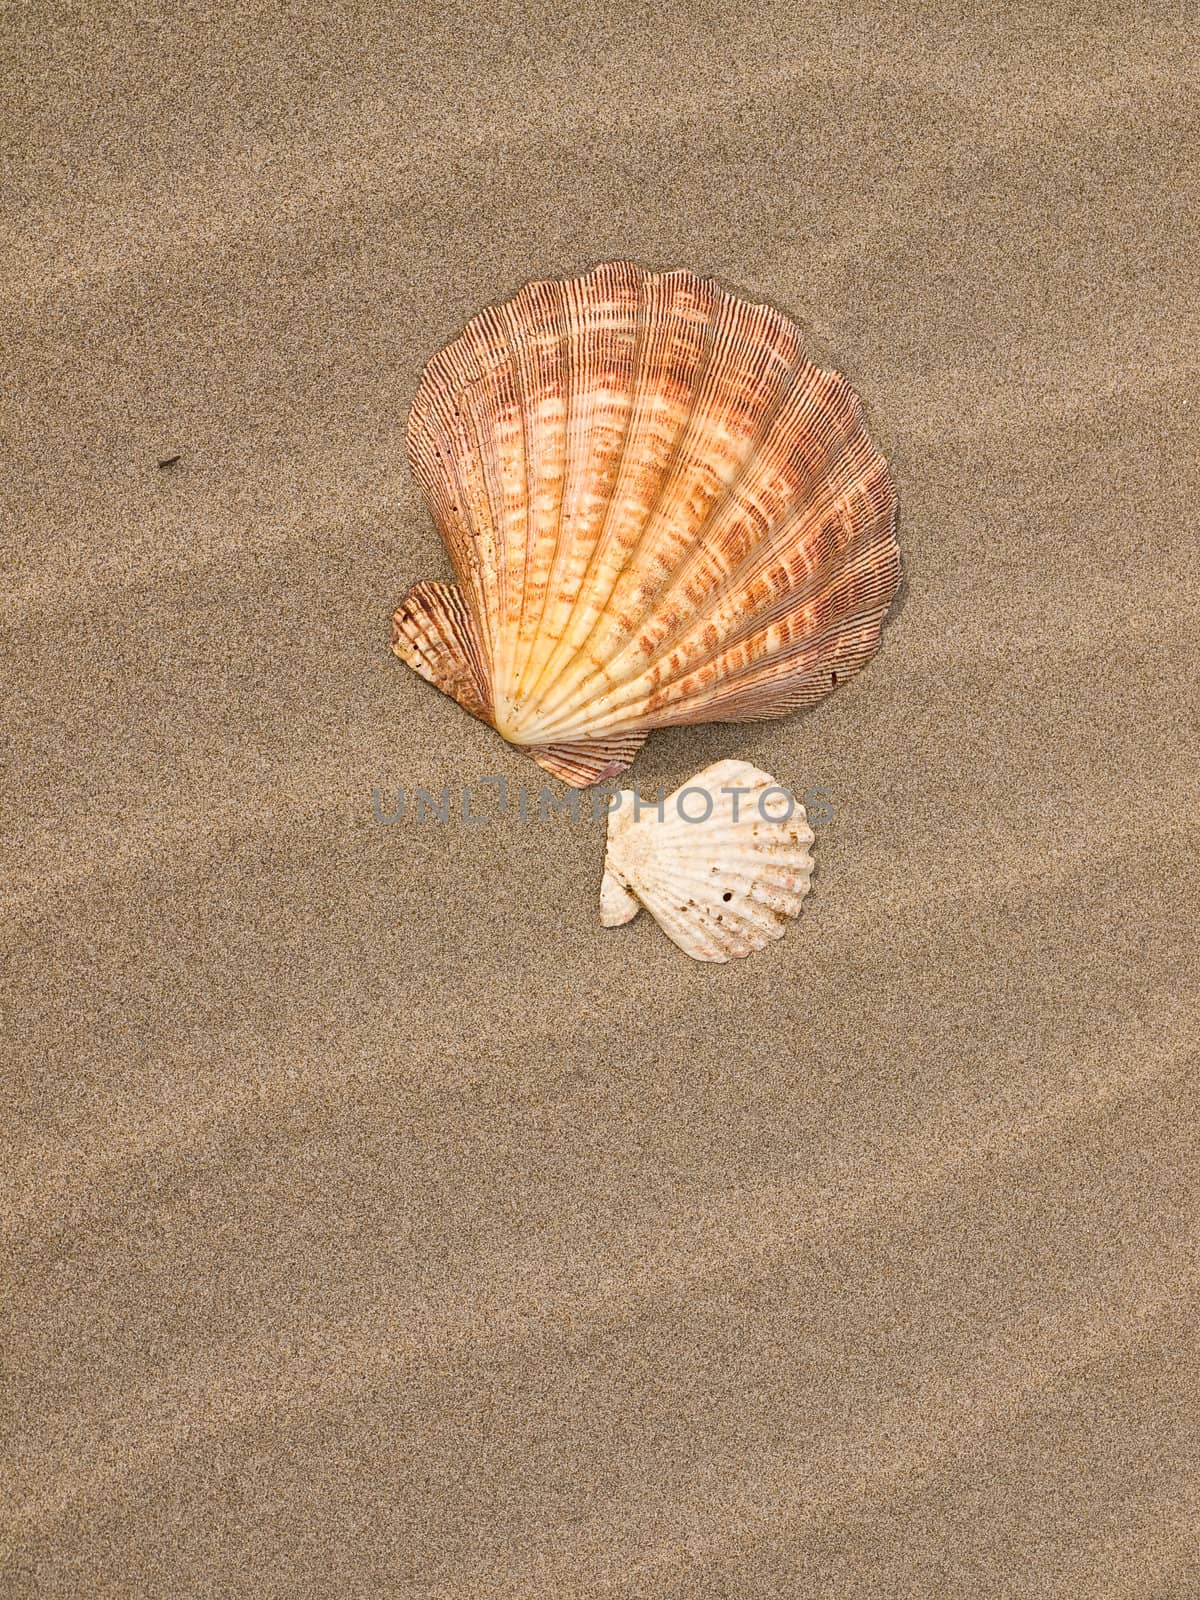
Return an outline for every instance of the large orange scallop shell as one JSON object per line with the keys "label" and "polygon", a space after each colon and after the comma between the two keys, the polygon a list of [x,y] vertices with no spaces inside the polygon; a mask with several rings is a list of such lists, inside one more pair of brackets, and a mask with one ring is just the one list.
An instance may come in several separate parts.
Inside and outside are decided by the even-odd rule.
{"label": "large orange scallop shell", "polygon": [[485,311],[428,364],[407,427],[411,465],[450,554],[459,584],[417,583],[393,616],[393,651],[566,783],[582,786],[623,771],[651,729],[675,724],[766,719],[814,703],[870,660],[899,579],[894,490],[886,462],[866,433],[860,401],[843,376],[809,362],[794,324],[770,307],[748,303],[685,270],[657,274],[617,262],[570,280],[532,283],[510,302]]}

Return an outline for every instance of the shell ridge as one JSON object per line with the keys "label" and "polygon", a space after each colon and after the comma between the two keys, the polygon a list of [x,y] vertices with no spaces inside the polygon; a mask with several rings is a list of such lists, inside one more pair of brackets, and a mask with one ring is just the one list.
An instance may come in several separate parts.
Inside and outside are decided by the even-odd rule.
{"label": "shell ridge", "polygon": [[[502,544],[502,515],[499,503],[501,496],[491,452],[486,446],[484,433],[475,407],[463,404],[462,411],[470,433],[480,474],[484,499],[488,508],[488,525],[483,537],[483,549],[498,554]],[[497,558],[489,562],[486,558],[479,563],[485,572],[491,571],[491,581],[483,586],[485,634],[492,680],[496,675],[498,640],[502,612],[500,598],[507,576],[500,570],[508,564]]]}
{"label": "shell ridge", "polygon": [[[761,871],[787,873],[798,849],[806,848],[814,843],[814,836],[804,820],[798,822],[798,813],[794,811],[791,819],[757,827],[742,817],[737,824],[715,816],[707,822],[708,836],[722,838],[721,869],[735,874]],[[685,864],[690,872],[696,849],[694,840],[681,830],[673,836],[663,827],[659,832],[654,854],[665,862]],[[707,825],[696,821],[687,832],[692,833]],[[712,870],[710,862],[699,875],[703,878]],[[748,808],[753,801],[744,798],[743,805]],[[779,831],[770,833],[764,831],[768,826]]]}
{"label": "shell ridge", "polygon": [[[796,512],[807,504],[812,482],[819,472],[815,467],[790,493],[775,522],[769,527],[763,540],[754,542],[742,558],[724,571],[702,597],[705,608],[727,597],[748,579],[767,567],[794,535],[794,519]],[[792,385],[784,384],[778,397],[778,403],[755,436],[750,454],[751,465],[756,461],[756,450],[778,422],[789,401],[800,391],[800,380],[811,375],[822,377],[827,375],[804,357],[802,366],[791,371]],[[694,618],[684,618],[677,627],[666,634],[645,662],[644,670],[651,669],[673,650],[694,623]],[[703,544],[699,540],[688,556],[681,578],[686,577],[706,552],[707,539]],[[701,531],[711,537],[715,517]],[[737,485],[738,491],[746,486],[744,480]],[[728,500],[720,511],[730,509]]]}
{"label": "shell ridge", "polygon": [[[836,510],[839,502],[852,500],[855,490],[868,483],[886,490],[878,507],[868,494],[868,516],[861,526],[852,526],[850,538],[839,548],[835,560],[841,565],[850,549],[870,551],[894,534],[894,496],[886,460],[868,439],[862,451],[861,407],[856,404],[848,410],[839,435],[843,445],[833,462],[822,456],[788,499],[788,508],[762,538],[755,541],[704,597],[702,605],[654,651],[637,677],[627,681],[619,691],[621,698],[600,709],[595,700],[582,711],[603,711],[590,725],[608,726],[609,715],[642,700],[650,689],[659,697],[695,672],[707,658],[703,652],[703,624],[714,625],[721,633],[722,657],[741,639],[756,636],[770,626],[775,612],[786,614],[804,603],[811,586],[788,584],[754,607],[734,606],[736,601],[794,546],[805,544],[805,531],[811,524],[821,528],[834,519],[842,526],[847,519]],[[684,655],[671,676],[647,683],[658,661],[699,634],[700,643]],[[842,467],[846,477],[837,492],[830,488],[815,501],[810,498],[812,482]],[[721,605],[732,607],[740,620],[722,629]],[[816,580],[832,587],[822,561],[813,562]],[[885,511],[890,521],[882,529],[876,524]],[[841,377],[812,368],[819,376]]]}
{"label": "shell ridge", "polygon": [[[629,635],[607,664],[609,670],[638,646],[646,621],[679,584],[686,580],[705,555],[710,553],[710,531],[744,488],[756,462],[757,448],[773,427],[788,397],[789,389],[787,378],[789,369],[785,369],[777,394],[746,441],[736,474],[722,489],[695,530],[692,546],[661,589],[647,599],[635,620]],[[679,635],[687,630],[689,619],[685,617],[674,632],[670,632],[643,664],[643,673],[669,652]],[[572,707],[585,708],[589,703],[582,694],[601,674],[601,669],[595,668],[572,687]],[[545,706],[547,711],[562,711],[562,698],[555,704]]]}
{"label": "shell ridge", "polygon": [[[709,886],[693,877],[662,874],[637,881],[631,888],[636,897],[680,947],[692,954],[692,943],[699,934],[709,944],[718,947],[744,942],[752,949],[760,949],[771,939],[783,937],[788,919],[800,911],[804,895],[797,896],[795,912],[774,907],[744,893],[739,900],[705,900],[696,892]],[[714,880],[718,886],[726,881],[721,876]],[[757,908],[758,914],[752,914],[750,907]]]}
{"label": "shell ridge", "polygon": [[769,721],[818,702],[834,688],[824,662],[786,670],[789,662],[802,652],[806,656],[835,644],[840,653],[831,659],[836,663],[839,685],[857,674],[876,651],[881,631],[879,612],[873,611],[837,621],[817,639],[805,639],[788,654],[753,661],[726,678],[718,695],[684,699],[651,712],[626,708],[590,724],[599,733],[614,735],[637,725],[648,730],[706,722]]}
{"label": "shell ridge", "polygon": [[[881,620],[898,576],[898,548],[893,559],[884,560],[890,530],[866,529],[851,537],[827,566],[819,565],[820,589],[808,584],[774,600],[768,609],[753,611],[722,636],[721,655],[712,658],[718,669],[722,692],[703,704],[726,701],[745,678],[764,666],[763,657],[754,651],[754,642],[784,621],[798,606],[829,615],[824,627],[771,653],[770,660],[784,670],[798,654],[812,658],[812,673],[838,668],[838,682],[850,678],[861,664],[836,653],[826,661],[831,644]],[[674,675],[659,684],[659,692],[675,689],[697,670],[698,659],[682,662]],[[747,658],[741,668],[725,667],[730,657],[745,645]],[[856,581],[866,579],[867,587],[859,593]],[[791,676],[790,669],[781,671],[781,676]],[[844,609],[853,601],[854,610]]]}
{"label": "shell ridge", "polygon": [[[470,521],[470,503],[448,435],[441,446],[431,432],[428,437],[417,429],[432,428],[434,419],[418,409],[419,396],[414,402],[408,433],[408,454],[413,473],[425,496],[476,624],[482,646],[485,637],[483,629],[485,610],[482,576],[477,563],[472,559],[474,547]],[[425,459],[428,454],[443,468],[440,473]]]}
{"label": "shell ridge", "polygon": [[[526,681],[528,672],[534,670],[535,641],[546,625],[548,608],[553,605],[556,585],[569,558],[569,499],[578,500],[578,482],[572,480],[572,469],[580,457],[578,439],[582,429],[581,410],[590,416],[592,397],[583,380],[586,376],[586,347],[588,337],[580,279],[570,279],[562,285],[563,321],[565,344],[563,368],[566,396],[562,459],[562,478],[554,540],[539,621],[515,694],[523,709],[532,691]],[[572,359],[571,343],[574,338],[580,348],[580,360]]]}
{"label": "shell ridge", "polygon": [[536,376],[532,369],[526,374],[527,357],[522,342],[512,337],[517,327],[517,310],[521,309],[533,318],[541,297],[549,299],[543,284],[533,284],[505,306],[506,328],[518,371],[518,381],[522,395],[521,410],[527,453],[525,463],[526,505],[526,541],[522,564],[521,589],[507,683],[505,687],[515,692],[521,670],[531,570],[538,548],[539,532],[533,484],[541,478],[543,444],[533,413],[537,397]]}
{"label": "shell ridge", "polygon": [[563,389],[563,417],[560,446],[562,471],[557,494],[557,507],[553,515],[553,542],[548,545],[545,582],[542,588],[537,624],[529,631],[524,656],[512,687],[514,702],[524,702],[526,695],[525,678],[533,666],[538,640],[546,620],[548,606],[552,603],[554,579],[559,572],[563,557],[563,503],[567,488],[567,474],[576,400],[575,366],[570,357],[570,341],[575,328],[572,318],[572,297],[578,290],[578,278],[548,285],[553,289],[556,310],[555,325],[559,349],[557,372]]}
{"label": "shell ridge", "polygon": [[720,914],[698,906],[679,908],[678,897],[657,890],[642,903],[672,940],[690,956],[698,951],[721,951],[721,955],[701,954],[701,959],[722,960],[763,948],[770,939],[781,937],[785,930],[785,920],[772,918],[768,925],[732,913],[732,905],[723,905]]}
{"label": "shell ridge", "polygon": [[[481,546],[495,548],[497,531],[486,480],[468,476],[466,468],[473,461],[478,464],[480,454],[472,409],[463,403],[464,397],[483,376],[475,342],[480,319],[477,315],[465,328],[462,335],[430,362],[419,386],[431,397],[430,411],[440,426],[467,527],[461,553],[464,571],[455,563],[455,569],[467,594],[475,601],[472,608],[480,645],[487,662],[489,679],[493,676],[495,655],[494,625],[496,580],[489,576],[489,562],[479,559]],[[455,451],[456,436],[474,442],[474,450]]]}
{"label": "shell ridge", "polygon": [[789,874],[786,882],[765,884],[759,875],[749,874],[738,877],[725,870],[723,855],[720,871],[714,875],[698,866],[690,867],[680,862],[670,871],[664,862],[655,873],[647,872],[639,879],[638,888],[663,893],[674,887],[675,891],[686,890],[689,897],[709,900],[714,889],[726,892],[733,890],[743,902],[761,903],[769,906],[777,893],[789,894],[801,883],[807,884],[813,870],[811,857],[797,855],[797,867]]}
{"label": "shell ridge", "polygon": [[481,720],[489,721],[491,706],[472,619],[464,594],[457,585],[425,580],[412,586],[392,617],[392,651],[421,676]]}
{"label": "shell ridge", "polygon": [[649,730],[634,730],[608,737],[522,747],[543,769],[577,787],[585,787],[616,776],[628,768],[648,736]]}
{"label": "shell ridge", "polygon": [[626,886],[617,874],[606,866],[602,877],[600,922],[603,927],[621,926],[633,920],[643,908],[636,896]]}
{"label": "shell ridge", "polygon": [[[687,423],[686,442],[690,442],[702,399],[711,403],[703,409],[707,417],[722,383],[729,380],[728,368],[742,346],[755,349],[746,325],[755,329],[754,317],[761,318],[757,353],[768,371],[774,355],[778,368],[778,384],[768,404],[756,416],[753,427],[744,440],[737,465],[689,533],[689,548],[662,584],[642,597],[640,608],[623,639],[603,668],[595,666],[574,681],[568,680],[558,693],[545,699],[540,708],[544,714],[561,714],[565,703],[578,710],[589,704],[584,692],[596,678],[606,675],[619,660],[641,645],[644,625],[668,595],[712,549],[707,535],[716,518],[744,486],[763,439],[768,436],[799,375],[795,363],[799,357],[803,367],[811,367],[803,352],[798,331],[779,313],[763,304],[747,305],[727,295],[718,310],[715,306],[711,322],[716,332],[710,357],[721,356],[724,360],[710,368],[696,394]],[[669,480],[664,481],[643,526],[643,539],[660,517],[666,492],[678,488],[678,450]],[[767,333],[786,333],[794,348],[783,359],[768,341]]]}
{"label": "shell ridge", "polygon": [[639,895],[645,909],[649,911],[668,938],[686,954],[696,959],[723,963],[729,959],[729,954],[713,941],[707,929],[688,924],[686,916],[678,911],[677,906],[666,900],[653,902]]}
{"label": "shell ridge", "polygon": [[[620,726],[635,706],[644,708],[634,713],[649,726],[665,726],[704,720],[742,720],[742,713],[723,718],[713,715],[712,705],[729,701],[737,684],[760,667],[785,677],[782,667],[801,649],[813,658],[813,677],[825,670],[824,656],[832,642],[854,633],[865,622],[877,643],[883,618],[899,579],[899,554],[894,535],[894,499],[885,460],[878,458],[879,478],[889,491],[866,523],[854,529],[830,560],[815,560],[809,581],[773,595],[765,605],[739,608],[740,620],[722,628],[715,618],[721,640],[720,654],[706,657],[698,648],[679,662],[671,675],[650,686],[646,681],[652,666],[623,686],[620,699],[586,720],[594,729]],[[793,644],[789,650],[753,651],[754,640],[767,639],[773,626],[802,607],[817,608],[828,600],[830,616],[824,628]],[[837,669],[837,681],[850,678],[865,662],[872,650],[831,657],[828,666]],[[722,692],[711,698],[687,682],[708,665]],[[743,587],[729,585],[729,598],[737,598],[771,560],[772,551],[766,549],[743,581]],[[726,664],[730,656],[746,643],[748,658],[738,668]],[[857,596],[846,580],[861,574],[869,581],[865,590]],[[856,602],[854,611],[840,610],[830,598],[840,594]],[[828,522],[832,505],[815,509],[812,520]],[[814,703],[833,687],[832,679],[810,698]]]}
{"label": "shell ridge", "polygon": [[[551,461],[565,449],[565,395],[562,418],[546,404],[555,387],[564,388],[567,364],[567,336],[562,285],[550,279],[528,285],[505,310],[513,334],[515,347],[522,351],[528,379],[526,408],[523,420],[528,438],[533,442],[533,461],[526,460],[529,535],[522,580],[522,597],[506,694],[515,700],[526,659],[536,643],[541,618],[548,598],[550,565],[561,507],[561,477],[555,477]],[[552,482],[556,484],[552,508],[543,508],[542,499]]]}
{"label": "shell ridge", "polygon": [[[863,596],[859,609],[833,618],[821,633],[796,641],[768,658],[756,658],[724,675],[719,692],[699,705],[684,701],[656,725],[669,726],[709,718],[723,721],[766,720],[818,701],[832,690],[834,675],[840,684],[858,673],[877,649],[887,603],[870,594]],[[757,695],[765,697],[761,706],[754,703]],[[894,585],[888,585],[887,596],[894,592]],[[594,726],[604,727],[599,718]]]}
{"label": "shell ridge", "polygon": [[494,310],[496,341],[502,342],[507,353],[507,368],[512,386],[514,419],[520,430],[521,493],[519,518],[510,518],[506,498],[504,522],[505,551],[512,551],[515,539],[519,538],[520,560],[514,566],[513,578],[518,580],[514,597],[506,583],[503,590],[498,641],[494,666],[493,705],[497,701],[499,692],[511,677],[513,656],[519,643],[521,614],[523,610],[532,530],[532,506],[530,488],[530,459],[532,451],[526,424],[524,374],[520,351],[511,338],[508,314],[508,305]]}
{"label": "shell ridge", "polygon": [[479,354],[482,391],[470,411],[486,490],[491,508],[497,551],[493,628],[492,673],[494,683],[503,681],[507,642],[510,586],[515,575],[507,558],[514,544],[504,480],[504,464],[498,457],[498,442],[504,410],[503,398],[505,381],[512,387],[515,376],[511,359],[500,358],[492,367],[484,357],[507,347],[502,321],[495,308],[489,307],[477,319],[476,336],[485,348]]}
{"label": "shell ridge", "polygon": [[[622,569],[614,569],[603,601],[596,606],[596,616],[583,638],[570,647],[571,625],[581,596],[588,595],[594,602],[599,598],[591,583],[604,572],[600,557],[607,553],[614,512],[623,502],[622,490],[626,490],[630,440],[636,436],[641,442],[653,420],[653,410],[638,401],[652,393],[662,393],[659,387],[651,388],[650,378],[656,376],[656,360],[667,345],[671,330],[671,299],[663,299],[664,287],[674,276],[691,287],[692,275],[643,272],[640,279],[637,313],[637,342],[630,380],[631,401],[621,445],[619,472],[612,484],[598,536],[591,551],[583,577],[570,608],[562,636],[551,649],[536,680],[528,687],[528,701],[541,708],[536,696],[549,671],[558,672],[566,649],[573,655],[586,646]],[[625,550],[622,568],[632,557],[632,550]]]}
{"label": "shell ridge", "polygon": [[[815,842],[808,827],[785,832],[783,823],[776,838],[747,826],[743,839],[741,825],[715,822],[707,826],[705,837],[709,840],[721,839],[720,871],[725,877],[753,879],[764,873],[771,877],[786,878],[795,874],[797,862],[802,866],[807,849]],[[654,858],[670,868],[673,873],[681,873],[705,884],[711,881],[713,861],[697,863],[697,844],[686,839],[672,842],[665,837],[655,844]],[[706,826],[696,822],[694,831]]]}
{"label": "shell ridge", "polygon": [[579,593],[585,593],[598,560],[605,549],[611,525],[613,509],[617,499],[616,490],[623,480],[630,442],[637,417],[637,381],[645,353],[646,335],[649,324],[647,291],[651,274],[628,263],[636,285],[636,301],[632,323],[632,335],[635,342],[629,377],[629,406],[626,412],[615,467],[612,490],[606,502],[600,526],[582,578]]}
{"label": "shell ridge", "polygon": [[[612,492],[603,497],[599,525],[589,525],[584,508],[589,489],[594,491],[601,464],[587,442],[594,437],[606,351],[612,357],[612,346],[623,326],[632,322],[634,346],[623,388],[628,404],[623,404],[617,460],[624,461],[634,411],[643,322],[641,301],[642,281],[636,272],[616,266],[598,268],[581,282],[575,298],[573,327],[578,335],[578,359],[571,362],[571,376],[584,400],[583,412],[570,419],[555,576],[570,581],[561,613],[550,620],[559,631],[534,669],[531,661],[520,688],[524,714],[537,700],[538,687],[568,644],[581,597],[586,595],[595,557],[612,504]],[[591,304],[582,287],[604,285],[607,292]],[[582,569],[572,576],[572,568],[581,546],[588,545]],[[623,297],[626,290],[633,291],[634,305],[623,311]]]}
{"label": "shell ridge", "polygon": [[[624,574],[633,568],[644,549],[649,532],[657,526],[660,508],[675,479],[684,446],[692,437],[701,399],[707,392],[708,385],[718,377],[720,370],[714,367],[714,358],[720,348],[717,332],[721,312],[725,309],[727,298],[713,279],[700,279],[696,274],[682,273],[651,275],[659,286],[677,278],[679,287],[696,294],[712,292],[713,300],[704,327],[702,349],[694,372],[686,409],[676,424],[669,449],[660,467],[652,498],[643,516],[632,547],[626,552],[622,568],[614,573],[603,603],[599,605],[586,632],[556,664],[556,674],[551,683],[562,679],[591,643]],[[544,696],[537,703],[537,709],[543,717],[557,698],[552,695],[550,701]],[[664,333],[670,326],[670,316],[663,318]],[[665,382],[667,374],[661,374],[659,382]]]}
{"label": "shell ridge", "polygon": [[[722,889],[722,903],[719,913],[713,908],[715,916],[743,915],[747,906],[758,906],[773,914],[788,914],[788,910],[797,911],[809,888],[814,866],[811,857],[805,857],[787,877],[785,881],[770,883],[760,875],[735,876],[723,868],[717,876],[707,875],[701,870],[660,873],[653,881],[658,894],[686,891],[691,899],[708,900],[713,887]],[[725,891],[731,891],[736,898],[724,903]]]}

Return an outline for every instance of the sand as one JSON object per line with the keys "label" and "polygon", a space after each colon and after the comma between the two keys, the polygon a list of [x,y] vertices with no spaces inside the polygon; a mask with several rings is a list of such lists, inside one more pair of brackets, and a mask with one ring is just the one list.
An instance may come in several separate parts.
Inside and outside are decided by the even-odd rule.
{"label": "sand", "polygon": [[[7,668],[4,928],[11,1006],[5,1029],[3,1596],[20,1597],[733,1597],[737,1600],[1168,1600],[1200,1593],[1196,1224],[1196,512],[1195,39],[1182,8],[963,4],[372,8],[341,14],[306,2],[285,11],[6,7],[3,280]],[[474,312],[527,280],[614,256],[697,269],[787,310],[860,389],[899,486],[906,584],[875,662],[811,713],[779,723],[656,734],[633,770],[646,793],[735,754],[832,800],[811,901],[782,943],[729,968],[691,965],[646,917],[612,932],[596,924],[603,828],[583,820],[377,824],[373,789],[539,779],[534,767],[388,655],[389,612],[409,582],[448,567],[403,459],[403,425],[422,364]]]}

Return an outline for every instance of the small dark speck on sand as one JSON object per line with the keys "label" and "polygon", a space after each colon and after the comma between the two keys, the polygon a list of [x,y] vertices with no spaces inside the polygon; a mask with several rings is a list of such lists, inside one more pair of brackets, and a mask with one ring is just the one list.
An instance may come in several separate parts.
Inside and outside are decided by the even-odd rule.
{"label": "small dark speck on sand", "polygon": [[177,453],[158,460],[158,468],[163,469],[170,468],[180,461],[182,453]]}

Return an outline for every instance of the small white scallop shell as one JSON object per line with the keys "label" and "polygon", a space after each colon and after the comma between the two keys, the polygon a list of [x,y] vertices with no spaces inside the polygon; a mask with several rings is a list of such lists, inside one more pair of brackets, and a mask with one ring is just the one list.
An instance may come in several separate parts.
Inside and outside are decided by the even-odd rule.
{"label": "small white scallop shell", "polygon": [[813,864],[809,849],[814,840],[803,805],[772,777],[744,761],[723,760],[702,771],[661,802],[647,803],[626,790],[609,814],[607,848],[600,897],[602,926],[610,927],[629,922],[644,905],[671,940],[693,959],[720,962],[760,949],[784,933],[788,919],[796,917],[809,890]]}

